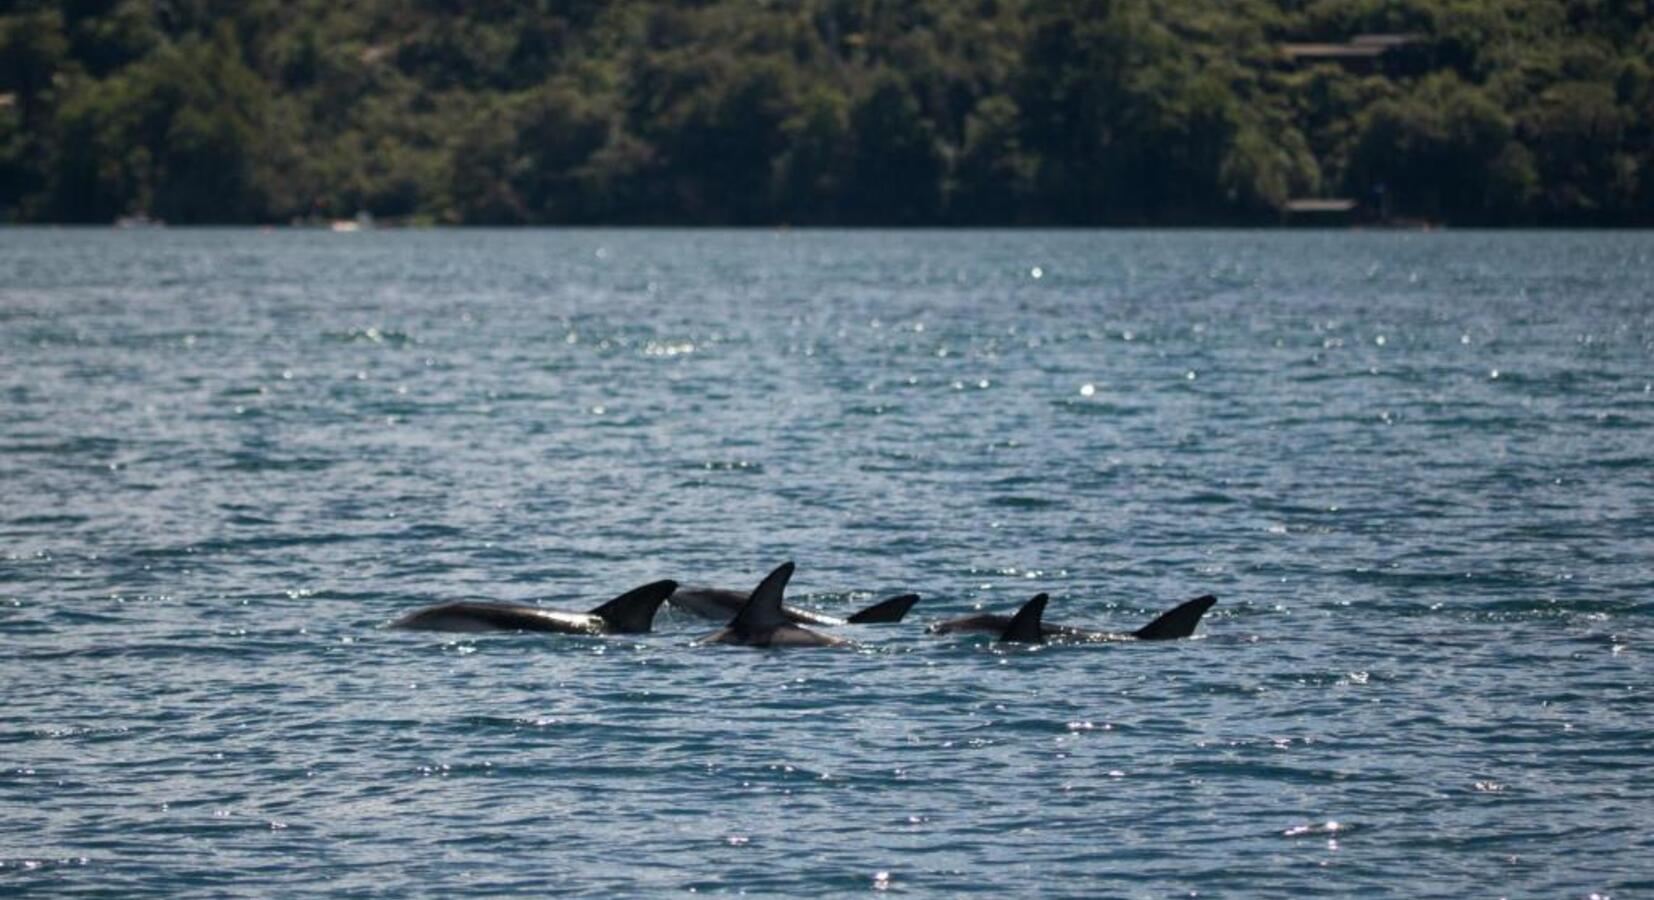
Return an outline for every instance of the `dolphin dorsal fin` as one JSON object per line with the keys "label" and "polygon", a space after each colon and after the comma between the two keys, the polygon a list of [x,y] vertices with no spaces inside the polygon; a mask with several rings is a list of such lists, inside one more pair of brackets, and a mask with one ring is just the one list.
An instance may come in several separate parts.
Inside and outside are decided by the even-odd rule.
{"label": "dolphin dorsal fin", "polygon": [[662,580],[633,589],[611,600],[592,610],[591,614],[600,617],[617,631],[625,633],[645,633],[651,631],[653,619],[660,606],[677,588],[677,582],[670,580]]}
{"label": "dolphin dorsal fin", "polygon": [[851,624],[886,624],[900,622],[912,607],[920,599],[918,594],[903,594],[874,604],[848,617],[846,621]]}
{"label": "dolphin dorsal fin", "polygon": [[1132,635],[1141,640],[1163,640],[1185,638],[1192,634],[1202,617],[1216,603],[1216,597],[1212,595],[1204,595],[1179,605],[1161,615]]}
{"label": "dolphin dorsal fin", "polygon": [[752,593],[746,603],[731,622],[729,627],[739,634],[759,633],[772,630],[789,622],[781,608],[785,588],[794,570],[794,564],[790,561],[784,563],[768,574]]}
{"label": "dolphin dorsal fin", "polygon": [[1044,643],[1042,617],[1048,598],[1047,594],[1041,592],[1025,603],[999,637],[1001,642],[1024,643]]}

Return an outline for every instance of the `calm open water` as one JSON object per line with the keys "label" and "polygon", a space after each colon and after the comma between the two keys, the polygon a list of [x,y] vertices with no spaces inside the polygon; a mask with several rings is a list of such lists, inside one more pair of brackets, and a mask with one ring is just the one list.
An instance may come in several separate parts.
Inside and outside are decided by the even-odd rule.
{"label": "calm open water", "polygon": [[[1654,234],[459,231],[365,233],[0,230],[0,895],[408,895],[869,890],[1097,895],[1637,896],[1654,890]],[[717,625],[663,610],[655,634],[630,638],[400,633],[379,626],[422,603],[481,598],[582,609],[650,579],[747,587],[785,558],[799,562],[792,597],[835,613],[903,589],[925,595],[907,624],[852,630],[861,650],[779,652],[689,645]],[[1048,619],[1126,631],[1199,592],[1221,596],[1195,641],[1001,650],[984,638],[926,636],[923,622],[980,609],[1009,612],[1035,591],[1053,593]]]}

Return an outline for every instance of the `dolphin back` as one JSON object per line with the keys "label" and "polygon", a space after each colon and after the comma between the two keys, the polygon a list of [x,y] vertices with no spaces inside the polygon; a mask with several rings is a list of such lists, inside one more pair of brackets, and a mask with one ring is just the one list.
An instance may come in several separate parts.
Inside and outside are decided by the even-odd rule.
{"label": "dolphin back", "polygon": [[920,598],[918,594],[903,594],[872,605],[852,615],[845,621],[849,624],[888,624],[900,622]]}
{"label": "dolphin back", "polygon": [[1140,640],[1165,640],[1187,638],[1193,633],[1202,617],[1216,603],[1216,597],[1212,595],[1204,595],[1179,605],[1164,613],[1142,628],[1132,634]]}
{"label": "dolphin back", "polygon": [[1049,596],[1043,592],[1028,600],[1012,619],[999,638],[1000,642],[1019,643],[1044,643],[1044,636],[1042,618]]}
{"label": "dolphin back", "polygon": [[592,610],[591,614],[601,618],[613,631],[621,633],[646,633],[651,630],[653,620],[660,606],[677,588],[677,581],[663,580],[641,586],[617,597]]}

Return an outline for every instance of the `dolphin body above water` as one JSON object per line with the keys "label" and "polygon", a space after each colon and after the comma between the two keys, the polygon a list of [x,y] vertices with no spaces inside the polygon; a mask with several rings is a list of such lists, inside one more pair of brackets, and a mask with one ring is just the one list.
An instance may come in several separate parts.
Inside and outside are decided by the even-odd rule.
{"label": "dolphin body above water", "polygon": [[724,644],[768,648],[813,646],[847,646],[853,644],[848,640],[807,629],[789,619],[782,602],[785,587],[794,570],[793,562],[786,562],[770,573],[751,594],[747,602],[725,628],[698,640],[697,644]]}
{"label": "dolphin body above water", "polygon": [[588,635],[643,633],[650,632],[656,612],[677,587],[676,581],[662,580],[639,587],[584,613],[540,608],[519,604],[484,602],[461,602],[442,604],[414,611],[390,623],[389,628],[463,633],[526,631]]}
{"label": "dolphin body above water", "polygon": [[1205,595],[1183,603],[1164,613],[1142,628],[1130,633],[1113,633],[1043,623],[1042,618],[1049,596],[1042,592],[1032,598],[1013,616],[982,614],[932,624],[928,629],[932,633],[986,632],[997,634],[999,641],[1010,643],[1044,643],[1049,640],[1064,642],[1102,642],[1136,640],[1169,640],[1190,637],[1203,616],[1216,602],[1216,596]]}
{"label": "dolphin body above water", "polygon": [[[793,624],[834,627],[850,624],[887,624],[900,622],[919,599],[918,594],[901,594],[881,601],[843,619],[786,605],[781,607],[782,615]],[[680,586],[669,599],[670,606],[705,617],[726,621],[738,614],[751,598],[751,593],[725,589],[695,586]]]}

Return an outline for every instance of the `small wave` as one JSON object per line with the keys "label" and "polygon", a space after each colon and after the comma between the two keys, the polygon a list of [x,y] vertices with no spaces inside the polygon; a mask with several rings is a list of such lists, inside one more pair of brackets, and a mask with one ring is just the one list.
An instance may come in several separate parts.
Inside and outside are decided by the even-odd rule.
{"label": "small wave", "polygon": [[325,470],[337,464],[336,460],[317,457],[298,457],[284,458],[251,453],[238,453],[232,455],[220,468],[225,471],[242,472],[280,472],[285,471],[308,472],[317,472]]}
{"label": "small wave", "polygon": [[998,508],[1033,510],[1065,507],[1069,505],[1065,501],[1029,496],[1014,495],[993,497],[987,501],[987,505]]}
{"label": "small wave", "polygon": [[1051,401],[1051,406],[1073,415],[1086,416],[1133,417],[1141,414],[1145,410],[1141,406],[1094,400],[1077,400],[1070,397]]}
{"label": "small wave", "polygon": [[418,342],[409,333],[397,330],[387,330],[376,327],[368,327],[337,331],[323,332],[323,339],[337,343],[360,343],[401,347]]}
{"label": "small wave", "polygon": [[904,408],[901,404],[862,404],[849,406],[844,409],[845,415],[859,417],[874,417],[886,415],[893,415],[902,413]]}
{"label": "small wave", "polygon": [[1254,779],[1291,784],[1332,784],[1350,781],[1393,783],[1405,781],[1403,777],[1370,769],[1338,769],[1303,766],[1294,766],[1239,760],[1198,760],[1180,762],[1173,765],[1180,771],[1195,775],[1241,779]]}
{"label": "small wave", "polygon": [[733,460],[708,460],[704,462],[689,464],[682,467],[690,470],[760,474],[764,472],[763,464],[755,461],[740,459]]}
{"label": "small wave", "polygon": [[89,516],[72,514],[42,514],[34,515],[27,514],[7,520],[5,524],[19,526],[43,526],[76,525],[90,521]]}
{"label": "small wave", "polygon": [[55,441],[12,443],[0,445],[0,454],[19,454],[74,455],[85,454],[108,455],[118,450],[122,445],[118,439],[101,437],[78,437]]}
{"label": "small wave", "polygon": [[351,534],[339,532],[328,532],[317,534],[293,534],[211,540],[202,542],[194,548],[172,548],[139,552],[163,556],[178,556],[198,552],[208,554],[230,554],[246,551],[329,545],[377,540],[383,535]]}

